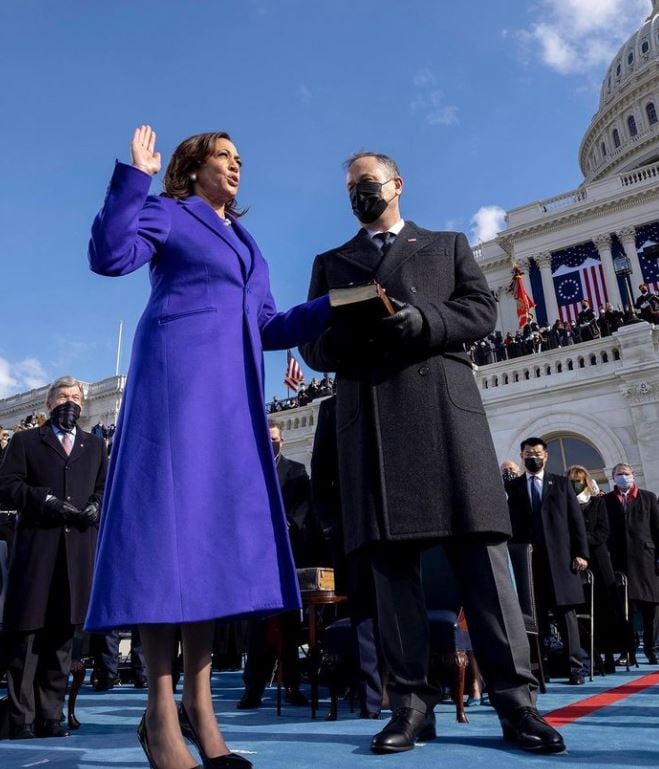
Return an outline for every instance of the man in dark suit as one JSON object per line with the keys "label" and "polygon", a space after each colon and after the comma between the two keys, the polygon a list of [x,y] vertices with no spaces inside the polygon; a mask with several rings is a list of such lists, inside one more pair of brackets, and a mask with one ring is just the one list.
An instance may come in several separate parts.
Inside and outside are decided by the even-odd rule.
{"label": "man in dark suit", "polygon": [[561,737],[534,710],[536,682],[530,670],[529,649],[521,614],[509,572],[506,542],[510,529],[502,482],[487,421],[464,345],[486,337],[495,328],[496,303],[464,235],[453,232],[431,232],[401,218],[399,203],[404,184],[396,163],[384,154],[360,153],[347,161],[347,187],[352,207],[363,228],[345,244],[316,257],[308,296],[317,297],[339,288],[375,280],[386,289],[396,313],[382,320],[354,320],[337,311],[330,328],[315,341],[300,348],[304,360],[318,371],[336,371],[339,480],[346,552],[361,550],[370,561],[375,589],[382,652],[391,675],[389,688],[394,717],[373,739],[370,749],[381,754],[412,749],[417,740],[435,737],[434,708],[439,694],[428,685],[429,631],[420,573],[421,551],[437,539],[445,540],[463,591],[463,600],[473,644],[506,738],[529,750],[557,752],[565,748]]}
{"label": "man in dark suit", "polygon": [[659,633],[659,506],[656,495],[649,491],[641,489],[636,485],[633,467],[620,462],[613,469],[614,490],[605,495],[610,529],[609,548],[614,569],[628,575],[628,594],[632,611],[638,611],[642,614],[644,650],[650,664],[657,664],[656,646]]}
{"label": "man in dark suit", "polygon": [[10,564],[4,622],[10,635],[9,650],[8,688],[13,738],[68,736],[60,722],[70,664],[74,627],[83,623],[90,593],[100,508],[106,473],[106,453],[102,441],[76,426],[85,400],[82,387],[72,376],[55,380],[48,391],[47,404],[51,418],[40,427],[16,433],[10,443],[0,470],[0,496],[19,512]]}
{"label": "man in dark suit", "polygon": [[[245,691],[237,705],[238,709],[254,709],[260,706],[264,689],[271,678],[276,655],[277,635],[282,655],[282,662],[286,702],[295,705],[307,705],[307,700],[300,690],[300,676],[298,660],[298,639],[301,628],[300,615],[298,611],[282,613],[268,620],[250,620],[248,630],[248,645],[244,673]],[[270,434],[281,492],[288,524],[288,531],[296,567],[320,565],[317,561],[315,529],[311,503],[310,481],[304,464],[285,458],[281,452],[284,441],[280,422],[269,420]]]}
{"label": "man in dark suit", "polygon": [[575,607],[585,601],[580,573],[588,567],[589,550],[584,518],[573,488],[568,479],[545,471],[548,456],[546,443],[540,438],[530,437],[521,442],[521,456],[526,472],[506,485],[514,542],[533,544],[533,567],[534,589],[541,631],[547,638],[549,634],[549,610],[553,613],[559,623],[570,668],[569,681],[573,684],[583,684],[583,657]]}

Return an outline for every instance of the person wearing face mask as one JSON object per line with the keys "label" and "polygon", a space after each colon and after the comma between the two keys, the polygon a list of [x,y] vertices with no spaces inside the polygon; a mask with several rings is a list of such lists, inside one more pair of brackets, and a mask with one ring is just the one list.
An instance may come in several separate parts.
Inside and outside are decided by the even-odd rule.
{"label": "person wearing face mask", "polygon": [[[319,565],[314,548],[314,533],[315,529],[311,504],[311,491],[310,480],[304,464],[286,458],[281,452],[284,441],[281,424],[269,418],[268,423],[272,448],[286,516],[293,558],[297,568]],[[271,679],[276,656],[276,648],[268,642],[268,624],[263,619],[250,620],[248,630],[247,653],[244,671],[245,690],[237,705],[237,709],[255,709],[260,707],[265,688]],[[276,624],[276,632],[281,636],[282,664],[286,703],[299,706],[307,704],[307,699],[300,690],[300,675],[298,659],[298,640],[301,628],[300,612],[295,611],[284,613],[268,621]]]}
{"label": "person wearing face mask", "polygon": [[55,380],[48,390],[47,403],[50,418],[39,427],[14,434],[0,469],[0,496],[19,511],[9,571],[4,625],[9,637],[8,686],[12,735],[14,739],[28,739],[36,736],[63,737],[69,734],[60,723],[70,665],[74,629],[84,621],[90,594],[98,525],[106,471],[106,454],[103,441],[81,429],[78,423],[84,404],[82,385],[71,376]]}
{"label": "person wearing face mask", "polygon": [[622,648],[623,641],[621,631],[623,616],[623,609],[616,586],[614,572],[608,548],[610,529],[603,492],[584,466],[574,465],[567,469],[566,475],[573,487],[584,518],[590,552],[589,569],[593,572],[595,588],[594,592],[595,608],[595,646],[597,663],[603,673],[615,673],[614,653]]}
{"label": "person wearing face mask", "polygon": [[578,315],[577,320],[577,328],[579,329],[581,341],[587,341],[600,337],[600,332],[595,314],[590,305],[589,301],[585,299],[581,303],[581,310]]}
{"label": "person wearing face mask", "polygon": [[502,462],[500,466],[501,473],[504,486],[521,475],[521,470],[518,464],[512,460],[508,459]]}
{"label": "person wearing face mask", "polygon": [[[630,608],[632,613],[637,611],[642,615],[644,652],[650,664],[657,664],[657,644],[659,629],[659,507],[656,495],[637,486],[633,468],[626,463],[619,463],[613,469],[614,489],[604,497],[608,514],[610,529],[609,548],[614,569],[627,574]],[[632,629],[632,622],[629,623],[628,649],[634,650],[635,646]]]}
{"label": "person wearing face mask", "polygon": [[381,649],[390,675],[388,687],[393,714],[387,725],[372,738],[371,751],[390,754],[413,749],[417,741],[436,737],[434,707],[441,694],[428,684],[429,631],[421,577],[421,553],[431,542],[442,539],[460,584],[471,640],[506,740],[531,751],[560,752],[565,748],[560,734],[541,718],[534,705],[537,682],[531,672],[528,642],[509,571],[506,540],[511,532],[503,487],[490,431],[465,346],[487,337],[495,328],[497,313],[495,300],[463,233],[429,231],[401,217],[400,202],[405,185],[396,161],[383,153],[360,152],[345,162],[348,199],[361,229],[344,244],[315,257],[308,298],[315,299],[342,287],[376,281],[386,290],[396,312],[386,318],[359,324],[337,312],[326,332],[299,348],[308,365],[319,372],[336,371],[336,421],[339,482],[345,553],[357,553],[371,566]]}
{"label": "person wearing face mask", "polygon": [[584,594],[580,572],[588,568],[589,550],[584,519],[572,485],[566,478],[546,471],[548,456],[546,443],[541,438],[529,437],[521,441],[520,454],[526,473],[507,484],[508,504],[513,533],[513,542],[533,544],[533,575],[535,596],[541,633],[548,639],[550,632],[550,611],[558,621],[569,668],[569,683],[584,684],[583,665],[585,656],[581,643],[575,607],[584,602]]}

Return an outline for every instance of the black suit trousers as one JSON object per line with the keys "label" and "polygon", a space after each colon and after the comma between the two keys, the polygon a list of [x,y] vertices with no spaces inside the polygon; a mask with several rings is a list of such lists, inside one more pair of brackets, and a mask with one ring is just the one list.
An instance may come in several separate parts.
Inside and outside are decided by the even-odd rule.
{"label": "black suit trousers", "polygon": [[[481,535],[445,541],[444,547],[461,588],[463,603],[473,649],[489,691],[491,702],[501,717],[522,706],[534,706],[537,683],[531,671],[529,645],[518,600],[513,586],[506,543],[502,540],[491,541]],[[422,543],[375,543],[369,547],[376,596],[380,639],[384,660],[390,671],[390,697],[393,709],[402,705],[420,709],[435,706],[439,694],[428,685],[429,633],[425,601],[421,578],[421,561]]]}
{"label": "black suit trousers", "polygon": [[70,623],[71,608],[65,549],[63,539],[58,550],[56,565],[50,590],[44,627],[30,632],[13,632],[9,634],[8,687],[11,725],[15,731],[25,725],[49,719],[59,720],[63,710],[67,680],[70,673],[74,628]]}

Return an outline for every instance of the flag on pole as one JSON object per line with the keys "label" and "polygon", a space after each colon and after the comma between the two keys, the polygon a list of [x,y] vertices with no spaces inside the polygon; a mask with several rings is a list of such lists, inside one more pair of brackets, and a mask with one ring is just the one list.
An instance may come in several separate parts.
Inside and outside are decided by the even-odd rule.
{"label": "flag on pole", "polygon": [[284,383],[286,387],[296,392],[301,384],[304,380],[304,375],[299,364],[292,354],[290,350],[287,350],[287,367],[284,379]]}
{"label": "flag on pole", "polygon": [[523,273],[516,264],[513,269],[513,279],[509,289],[517,303],[518,327],[523,328],[526,323],[533,319],[533,314],[530,309],[535,307],[535,302],[527,293],[523,281]]}

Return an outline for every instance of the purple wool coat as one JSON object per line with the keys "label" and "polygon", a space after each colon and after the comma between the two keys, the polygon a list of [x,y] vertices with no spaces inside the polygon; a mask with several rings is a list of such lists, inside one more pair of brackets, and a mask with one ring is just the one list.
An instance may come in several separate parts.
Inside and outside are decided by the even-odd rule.
{"label": "purple wool coat", "polygon": [[239,249],[224,223],[204,200],[196,196],[183,200],[149,196],[150,176],[130,166],[117,162],[103,208],[93,224],[89,253],[91,270],[102,275],[119,277],[149,263],[151,295],[136,330],[128,378],[109,465],[92,593],[85,629],[95,631],[144,623],[185,623],[298,608],[300,600],[265,414],[262,350],[294,347],[319,335],[329,323],[330,310],[327,296],[278,314],[270,291],[267,265],[253,239],[236,220],[231,226],[245,246]]}

